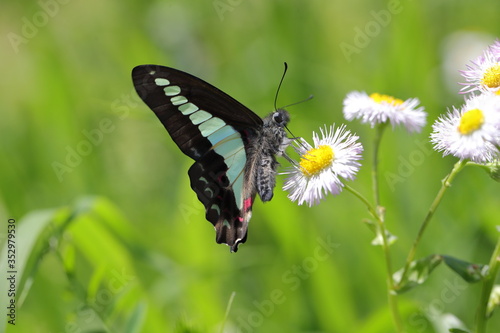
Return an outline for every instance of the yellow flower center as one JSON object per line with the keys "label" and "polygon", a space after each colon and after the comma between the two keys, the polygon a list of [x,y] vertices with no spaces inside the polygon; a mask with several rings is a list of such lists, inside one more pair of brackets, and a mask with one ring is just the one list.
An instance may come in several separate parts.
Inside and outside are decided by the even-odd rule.
{"label": "yellow flower center", "polygon": [[481,80],[481,83],[485,86],[489,88],[496,88],[500,87],[500,63],[497,63],[491,67],[486,70]]}
{"label": "yellow flower center", "polygon": [[473,132],[481,127],[484,122],[484,116],[481,110],[477,109],[473,109],[466,112],[461,116],[460,123],[458,127],[458,131],[463,135],[467,135]]}
{"label": "yellow flower center", "polygon": [[377,103],[381,104],[384,102],[391,105],[396,106],[403,104],[404,102],[403,100],[387,95],[376,93],[372,93],[370,96],[371,99]]}
{"label": "yellow flower center", "polygon": [[300,166],[302,172],[307,176],[312,176],[317,174],[325,168],[330,165],[334,158],[334,153],[332,148],[328,145],[322,145],[308,151],[301,157]]}

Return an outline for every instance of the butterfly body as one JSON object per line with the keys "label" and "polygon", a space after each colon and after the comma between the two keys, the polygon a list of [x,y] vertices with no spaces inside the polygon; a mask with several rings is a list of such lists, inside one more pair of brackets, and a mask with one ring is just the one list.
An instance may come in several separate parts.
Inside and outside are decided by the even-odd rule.
{"label": "butterfly body", "polygon": [[252,157],[256,160],[257,165],[255,179],[257,191],[260,197],[263,202],[270,201],[272,198],[275,185],[276,170],[278,165],[275,156],[281,156],[291,141],[287,136],[284,127],[289,121],[289,114],[284,110],[278,110],[263,119],[263,124],[262,131],[259,139],[255,141],[255,147],[252,153]]}
{"label": "butterfly body", "polygon": [[257,193],[264,202],[272,199],[278,163],[275,156],[283,155],[291,140],[286,136],[285,127],[289,120],[288,111],[279,109],[262,119],[230,96],[204,81],[189,74],[172,68],[154,65],[143,65],[133,68],[132,77],[136,91],[143,100],[155,113],[183,153],[192,158],[195,162],[188,171],[192,188],[205,207],[206,217],[216,228],[216,243],[224,243],[230,246],[232,252],[237,251],[238,245],[246,241],[248,224],[252,214],[252,207]]}

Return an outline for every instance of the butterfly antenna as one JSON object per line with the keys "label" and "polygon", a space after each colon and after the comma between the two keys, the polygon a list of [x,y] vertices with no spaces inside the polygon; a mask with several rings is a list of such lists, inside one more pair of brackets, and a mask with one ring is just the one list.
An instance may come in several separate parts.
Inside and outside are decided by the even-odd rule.
{"label": "butterfly antenna", "polygon": [[[295,105],[311,100],[313,97],[313,95],[310,95],[310,96],[302,100],[288,105],[283,107],[283,109],[287,108],[291,106]],[[299,144],[305,149],[307,149],[304,144],[300,141],[300,137],[298,137],[294,136],[290,129],[286,126],[285,125],[286,130],[292,135],[292,138],[291,139],[295,140],[299,140]]]}
{"label": "butterfly antenna", "polygon": [[283,108],[284,109],[289,107],[292,106],[303,103],[304,102],[311,100],[311,99],[315,96],[311,95],[306,98],[300,101],[292,103],[292,104],[287,105],[281,108]]}
{"label": "butterfly antenna", "polygon": [[[279,84],[276,93],[274,101],[274,109],[277,110],[277,100],[279,92],[288,68],[288,66],[286,62],[284,62],[284,70]],[[291,106],[305,102],[312,99],[314,95],[311,95],[306,98],[300,101],[281,107],[284,109]],[[286,130],[292,135],[292,140],[298,140],[300,145],[305,149],[307,149],[303,143],[303,142],[299,140],[302,138],[294,136],[290,129],[285,125]],[[285,153],[284,152],[284,157],[290,162],[295,165],[297,165],[297,162],[292,159]]]}
{"label": "butterfly antenna", "polygon": [[279,92],[288,68],[288,66],[286,62],[284,62],[284,70],[279,84],[277,89],[274,101],[274,109],[277,110],[277,100]]}

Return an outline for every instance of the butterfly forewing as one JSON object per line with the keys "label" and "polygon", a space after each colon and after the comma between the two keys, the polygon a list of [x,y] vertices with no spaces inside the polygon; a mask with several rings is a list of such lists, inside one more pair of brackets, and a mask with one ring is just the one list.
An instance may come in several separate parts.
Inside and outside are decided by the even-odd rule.
{"label": "butterfly forewing", "polygon": [[226,243],[236,252],[238,244],[246,240],[247,225],[251,215],[251,209],[255,195],[255,187],[245,175],[248,155],[249,142],[253,140],[262,127],[262,119],[233,98],[208,83],[187,73],[171,68],[154,65],[136,66],[131,73],[137,93],[155,113],[183,153],[197,161],[189,170],[191,186],[205,207],[207,219],[214,225],[217,234],[216,239],[218,243]]}
{"label": "butterfly forewing", "polygon": [[203,122],[206,117],[214,117],[238,130],[242,130],[246,128],[259,128],[262,124],[262,119],[246,107],[219,89],[200,79],[187,73],[172,68],[155,65],[142,65],[134,68],[132,72],[132,79],[137,92],[146,104],[153,110],[179,147],[184,153],[194,159],[198,158],[198,154],[193,154],[192,149],[196,147],[203,147],[207,149],[208,141],[204,139],[200,130],[193,122]]}

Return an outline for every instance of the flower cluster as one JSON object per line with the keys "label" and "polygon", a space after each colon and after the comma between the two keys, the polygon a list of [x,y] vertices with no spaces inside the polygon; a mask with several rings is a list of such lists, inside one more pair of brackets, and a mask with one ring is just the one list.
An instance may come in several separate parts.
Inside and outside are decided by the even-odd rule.
{"label": "flower cluster", "polygon": [[[374,220],[368,220],[367,224],[376,235],[371,245],[382,245],[387,267],[387,277],[391,282],[388,287],[390,297],[424,282],[438,263],[443,262],[456,273],[469,282],[483,280],[482,301],[478,311],[476,327],[486,328],[485,321],[491,313],[489,303],[497,296],[485,280],[486,276],[481,269],[463,270],[464,261],[447,256],[447,258],[432,256],[415,260],[417,247],[428,224],[443,197],[444,193],[460,170],[467,165],[474,165],[486,170],[494,181],[500,182],[500,41],[496,41],[485,50],[482,56],[473,60],[461,74],[466,79],[461,94],[467,93],[463,106],[458,108],[452,107],[435,121],[429,138],[435,150],[459,159],[444,180],[419,230],[403,268],[395,273],[391,269],[389,247],[396,238],[387,230],[385,209],[380,202],[377,160],[383,131],[387,129],[389,124],[393,127],[400,126],[405,127],[408,132],[420,132],[425,125],[427,116],[417,97],[404,100],[387,95],[354,91],[347,94],[344,100],[343,115],[349,121],[356,119],[377,129],[373,147],[372,185],[374,204],[370,203],[363,194],[344,184],[344,181],[353,180],[359,170],[363,148],[356,135],[347,130],[345,125],[320,128],[320,134],[313,133],[313,146],[301,138],[296,138],[293,145],[300,158],[299,163],[291,160],[293,167],[285,173],[289,175],[284,184],[283,189],[289,192],[288,197],[300,205],[306,203],[311,206],[319,203],[324,196],[329,193],[337,195],[345,188],[365,204]],[[392,315],[398,331],[404,331],[395,301],[391,305]],[[500,252],[499,241],[491,257],[492,268]],[[481,265],[467,263],[468,267]]]}
{"label": "flower cluster", "polygon": [[[434,149],[446,155],[452,155],[462,160],[468,160],[479,163],[498,165],[500,150],[500,41],[497,40],[484,51],[483,55],[472,61],[461,74],[467,80],[461,93],[471,93],[466,99],[464,105],[459,108],[452,107],[446,114],[439,117],[432,127],[433,131],[430,136]],[[300,154],[300,161],[284,174],[289,175],[284,184],[283,190],[289,191],[289,198],[301,204],[306,203],[310,206],[318,203],[326,193],[339,194],[344,186],[342,181],[353,180],[360,167],[359,161],[364,147],[357,142],[358,138],[343,125],[337,129],[320,129],[321,138],[313,132],[313,147],[303,139],[295,140],[295,150]],[[380,125],[391,124],[393,128],[397,126],[404,126],[408,132],[420,132],[425,125],[427,116],[417,97],[405,100],[378,93],[368,94],[364,92],[353,91],[348,93],[344,101],[343,113],[346,120],[350,121],[356,119],[373,127]]]}
{"label": "flower cluster", "polygon": [[[289,197],[292,201],[296,201],[300,204],[306,203],[310,206],[319,203],[325,194],[329,193],[336,195],[340,193],[343,187],[343,180],[353,180],[360,167],[359,161],[364,147],[358,142],[357,136],[346,129],[345,124],[335,130],[333,126],[328,129],[321,129],[321,138],[313,132],[314,147],[302,139],[295,142],[295,149],[300,155],[300,161],[290,170],[284,173],[289,175],[284,184],[283,189],[289,192]],[[373,127],[377,125],[389,123],[394,127],[401,124],[410,132],[419,132],[426,123],[426,114],[419,105],[419,100],[415,98],[408,99],[404,101],[394,97],[377,93],[368,95],[364,92],[354,92],[348,94],[344,101],[344,115],[347,120],[360,119],[364,123],[368,123]]]}
{"label": "flower cluster", "polygon": [[468,160],[478,163],[491,163],[498,159],[500,142],[500,41],[497,40],[494,44],[490,45],[481,56],[473,60],[466,70],[460,72],[467,82],[460,93],[470,93],[466,98],[464,105],[458,109],[454,107],[438,119],[433,126],[433,131],[431,135],[431,141],[437,151],[442,151],[444,155],[450,154],[463,160]]}

